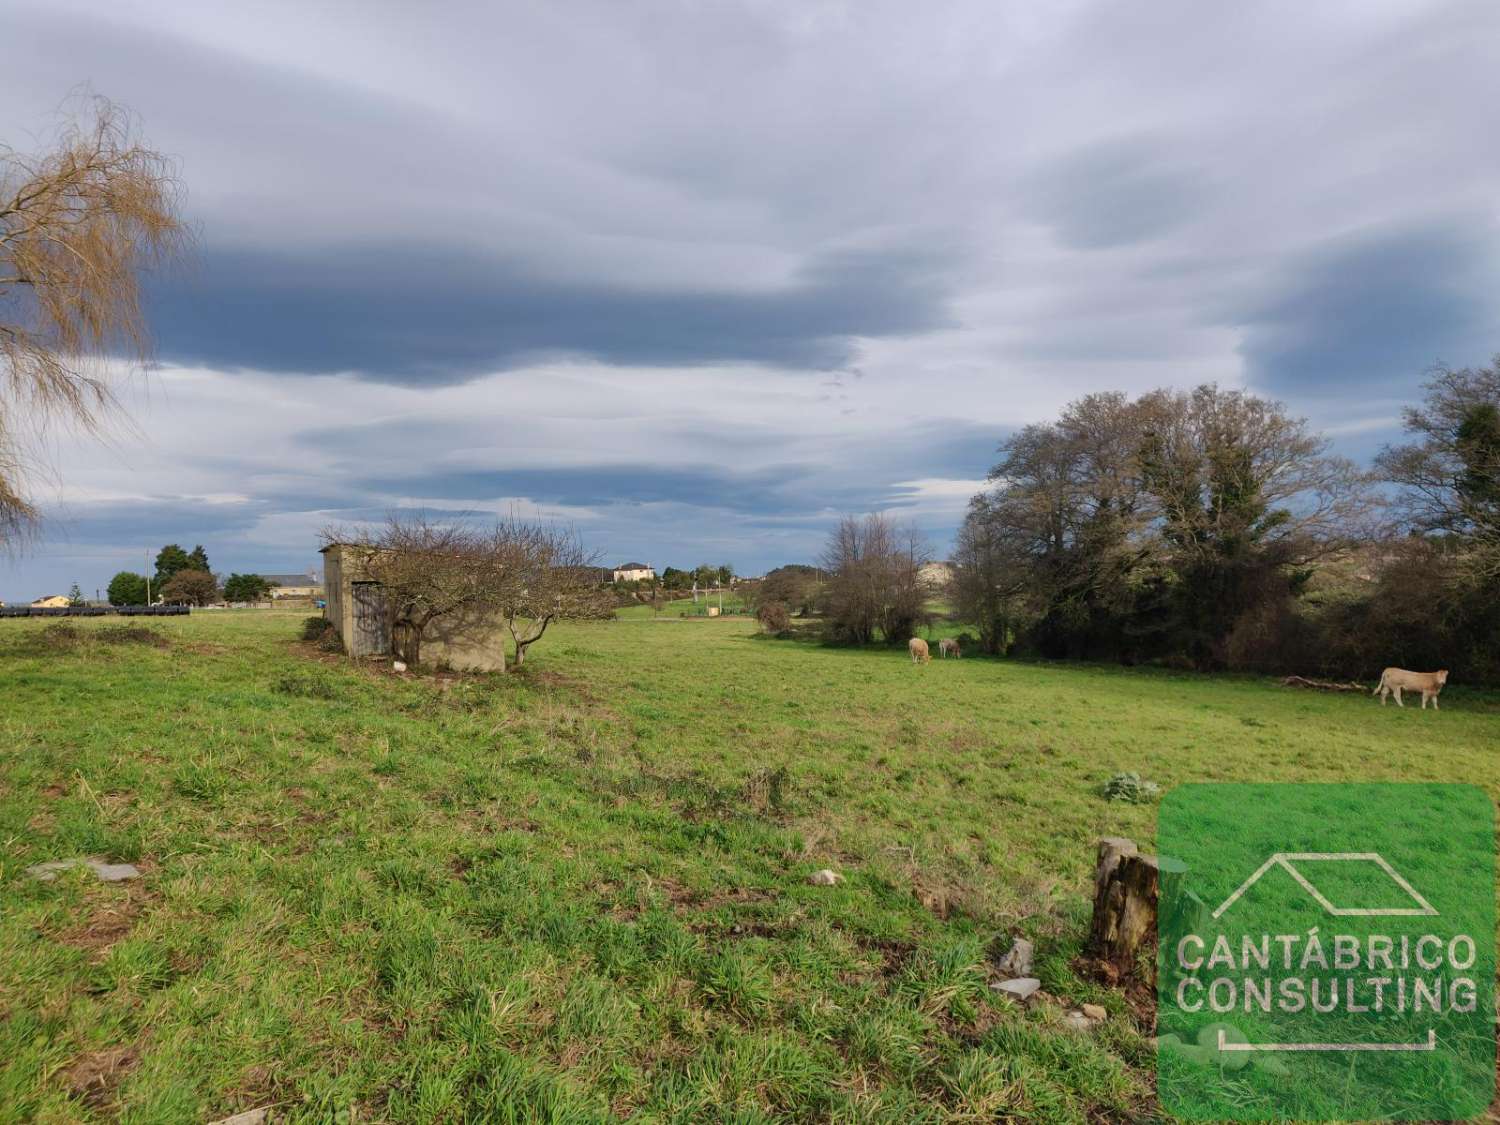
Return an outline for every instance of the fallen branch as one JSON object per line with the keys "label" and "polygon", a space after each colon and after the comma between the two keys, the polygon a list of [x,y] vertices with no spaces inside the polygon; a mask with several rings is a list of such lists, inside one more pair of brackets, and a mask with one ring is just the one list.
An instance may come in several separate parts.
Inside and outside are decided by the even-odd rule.
{"label": "fallen branch", "polygon": [[1358,692],[1362,693],[1368,690],[1364,685],[1351,682],[1340,682],[1320,681],[1294,675],[1286,676],[1282,681],[1283,686],[1307,688],[1316,690],[1340,692]]}

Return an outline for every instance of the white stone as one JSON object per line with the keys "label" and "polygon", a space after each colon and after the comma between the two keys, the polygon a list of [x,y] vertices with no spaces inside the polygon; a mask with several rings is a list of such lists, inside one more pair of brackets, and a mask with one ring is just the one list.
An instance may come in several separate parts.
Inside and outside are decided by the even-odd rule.
{"label": "white stone", "polygon": [[1032,972],[1034,949],[1032,942],[1016,936],[1010,949],[1001,959],[998,964],[999,971],[1009,977],[1026,977]]}
{"label": "white stone", "polygon": [[1070,1030],[1079,1031],[1089,1031],[1095,1026],[1095,1022],[1087,1017],[1082,1011],[1074,1009],[1067,1012],[1064,1017],[1065,1024]]}
{"label": "white stone", "polygon": [[991,984],[992,990],[1020,1001],[1025,1001],[1038,991],[1041,986],[1040,981],[1036,978],[1027,977],[1003,981],[998,981]]}
{"label": "white stone", "polygon": [[817,886],[832,886],[844,880],[842,875],[830,869],[822,869],[812,874],[808,879],[809,884]]}
{"label": "white stone", "polygon": [[96,857],[90,857],[85,860],[71,859],[42,863],[27,868],[27,874],[41,881],[51,881],[55,879],[58,872],[67,870],[80,866],[87,866],[101,881],[112,882],[122,881],[140,877],[140,871],[132,864],[109,864]]}
{"label": "white stone", "polygon": [[399,673],[403,673],[407,671],[407,666],[404,662],[397,660],[399,661],[393,661],[392,666],[393,671]]}
{"label": "white stone", "polygon": [[261,1125],[268,1120],[270,1106],[246,1111],[211,1123],[209,1125]]}

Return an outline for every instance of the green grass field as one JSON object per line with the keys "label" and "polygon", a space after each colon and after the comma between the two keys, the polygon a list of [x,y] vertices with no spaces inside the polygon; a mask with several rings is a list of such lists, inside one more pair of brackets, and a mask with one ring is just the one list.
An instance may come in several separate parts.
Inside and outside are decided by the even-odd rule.
{"label": "green grass field", "polygon": [[[749,620],[654,620],[633,611],[627,620],[550,630],[519,675],[436,679],[361,668],[297,640],[301,616],[273,613],[203,614],[151,623],[163,645],[101,640],[99,621],[77,621],[82,640],[61,642],[38,621],[3,622],[0,787],[0,1121],[198,1122],[264,1104],[293,1121],[936,1120],[1116,1121],[1155,1118],[1150,1045],[1119,996],[1074,976],[1096,836],[1124,834],[1151,845],[1155,806],[1107,802],[1099,788],[1116,771],[1134,771],[1166,787],[1189,780],[1412,779],[1472,782],[1500,795],[1500,698],[1449,689],[1441,714],[1283,688],[1268,681],[962,659],[913,667],[902,652],[839,650],[757,636]],[[1088,1033],[1065,1029],[1060,1004],[1021,1010],[991,997],[992,961],[1018,932],[1036,939],[1043,987],[1061,1002],[1099,1001],[1112,1017]],[[39,861],[91,855],[139,864],[143,879],[102,885],[82,871],[42,883],[24,873]],[[836,888],[808,886],[808,873],[829,866],[847,876]]]}
{"label": "green grass field", "polygon": [[[617,610],[617,618],[622,621],[631,621],[663,617],[705,616],[709,605],[719,609],[721,602],[717,595],[710,597],[700,597],[696,603],[691,597],[666,599],[656,609],[646,604],[627,605]],[[748,603],[735,592],[726,592],[722,599],[722,612],[727,615],[748,612]]]}

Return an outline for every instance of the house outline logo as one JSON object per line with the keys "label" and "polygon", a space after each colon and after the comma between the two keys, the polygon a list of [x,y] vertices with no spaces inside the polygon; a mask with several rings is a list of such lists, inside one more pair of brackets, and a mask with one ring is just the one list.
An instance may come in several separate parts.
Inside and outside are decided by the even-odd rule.
{"label": "house outline logo", "polygon": [[1499,809],[1492,793],[1471,785],[1447,783],[1225,781],[1177,785],[1162,796],[1154,849],[1165,861],[1156,907],[1157,1091],[1162,1109],[1185,1120],[1473,1120],[1493,1104],[1500,976],[1495,944]]}
{"label": "house outline logo", "polygon": [[[1282,867],[1329,915],[1341,917],[1413,917],[1436,916],[1440,913],[1387,861],[1377,852],[1277,852],[1272,855],[1212,912],[1212,918],[1217,920],[1254,885],[1274,867]],[[1336,907],[1294,864],[1314,861],[1355,862],[1373,862],[1418,905],[1412,907]]]}
{"label": "house outline logo", "polygon": [[[1253,886],[1274,867],[1283,868],[1329,915],[1343,917],[1414,917],[1437,916],[1439,912],[1378,852],[1279,852],[1273,854],[1212,912],[1212,918],[1218,919]],[[1389,907],[1371,908],[1335,906],[1295,864],[1299,862],[1373,862],[1418,905],[1411,907]],[[1424,1039],[1405,1043],[1345,1042],[1262,1043],[1228,1041],[1225,1030],[1219,1029],[1217,1036],[1217,1049],[1221,1052],[1285,1051],[1292,1052],[1431,1052],[1437,1049],[1437,1031],[1429,1029]]]}

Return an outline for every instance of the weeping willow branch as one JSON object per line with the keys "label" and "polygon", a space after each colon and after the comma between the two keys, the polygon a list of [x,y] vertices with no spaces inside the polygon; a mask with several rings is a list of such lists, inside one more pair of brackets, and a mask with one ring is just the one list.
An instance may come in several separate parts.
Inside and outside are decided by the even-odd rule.
{"label": "weeping willow branch", "polygon": [[36,466],[23,437],[57,419],[95,432],[121,412],[105,372],[105,361],[120,356],[141,364],[150,359],[152,343],[143,309],[143,279],[148,272],[178,258],[190,243],[190,233],[179,211],[179,191],[172,162],[140,141],[130,115],[104,98],[87,97],[47,151],[30,157],[0,145],[0,543],[11,547],[35,522],[38,514],[25,486]]}

